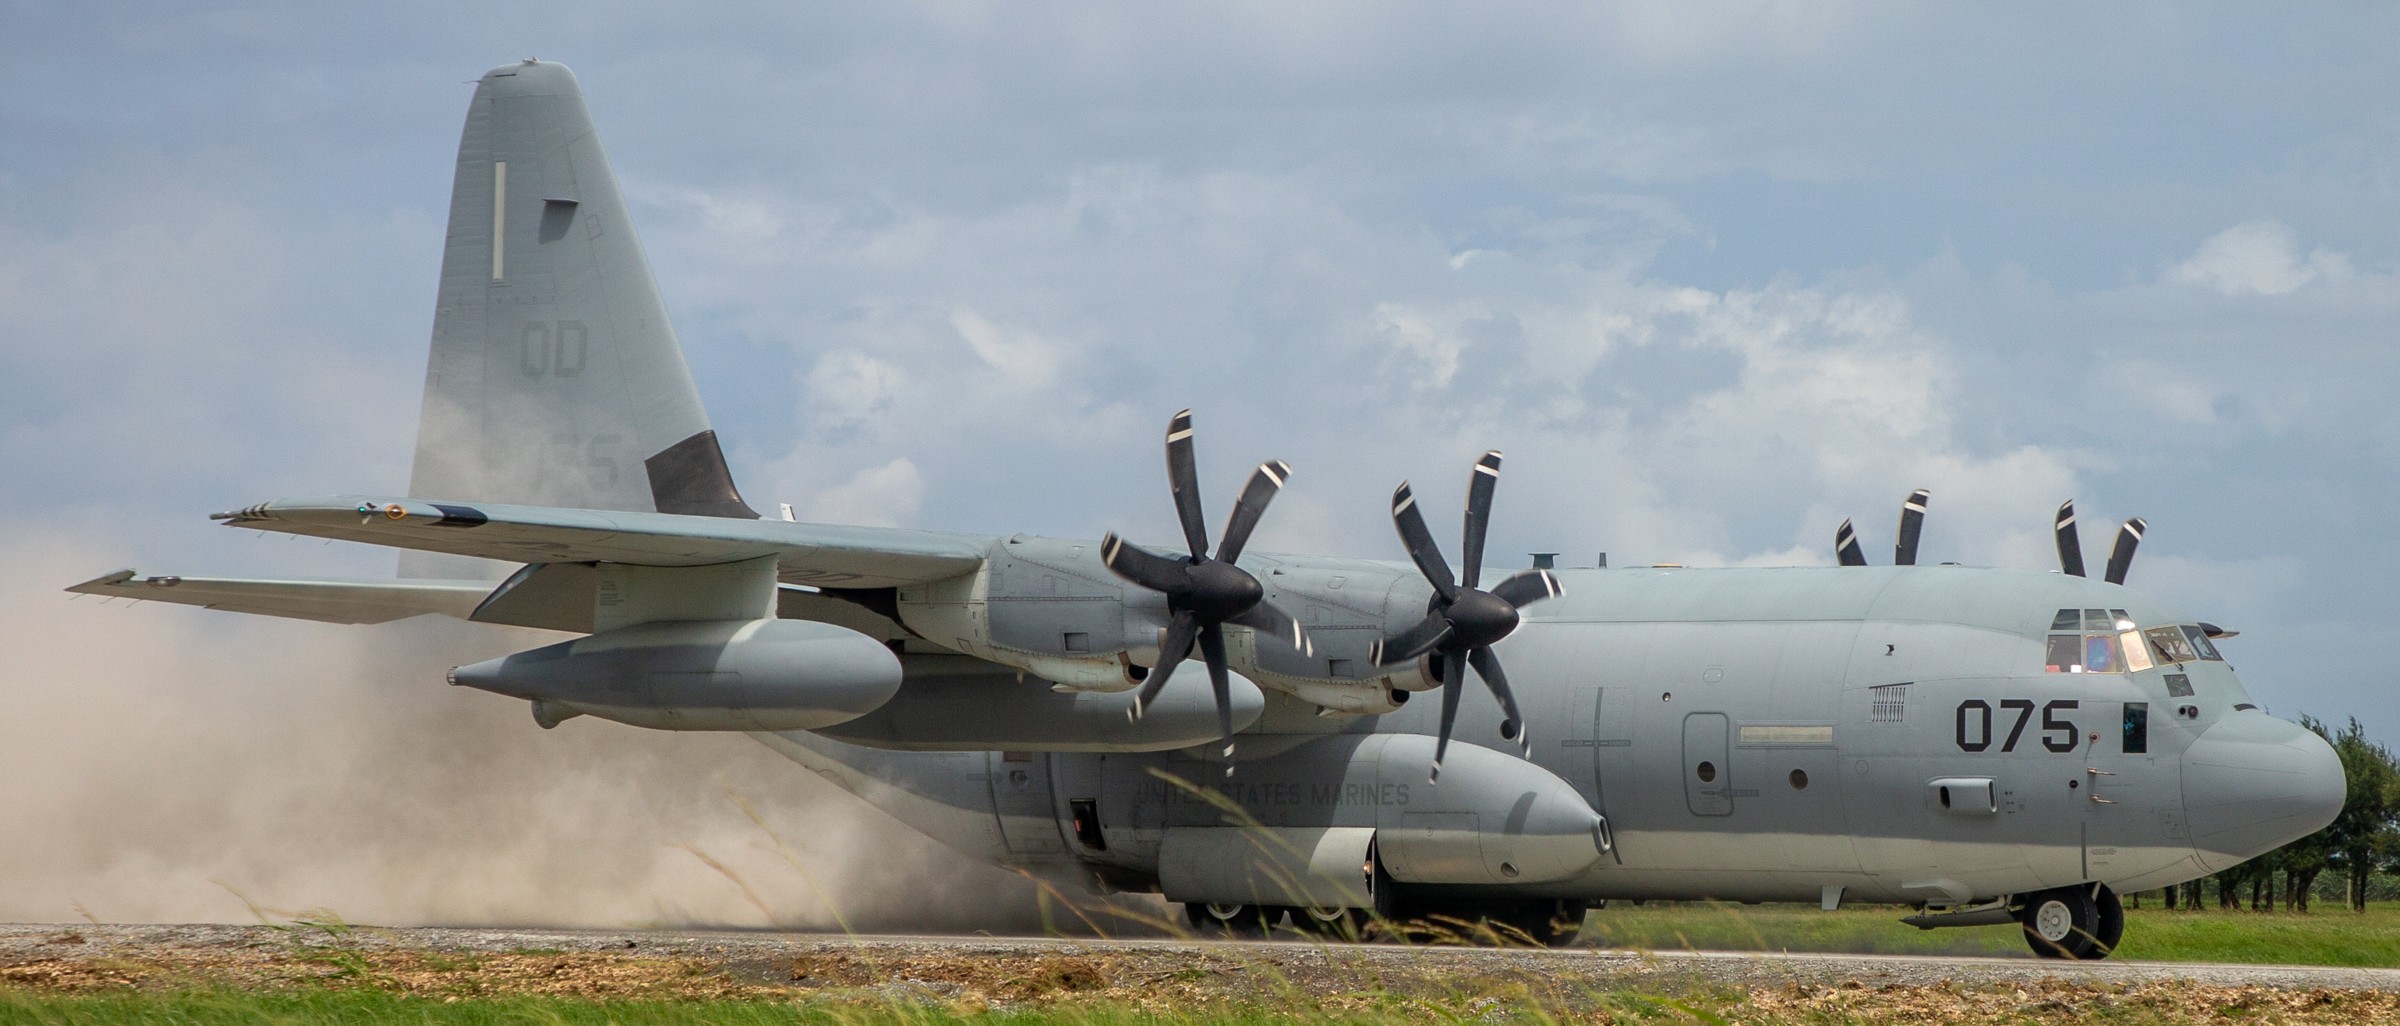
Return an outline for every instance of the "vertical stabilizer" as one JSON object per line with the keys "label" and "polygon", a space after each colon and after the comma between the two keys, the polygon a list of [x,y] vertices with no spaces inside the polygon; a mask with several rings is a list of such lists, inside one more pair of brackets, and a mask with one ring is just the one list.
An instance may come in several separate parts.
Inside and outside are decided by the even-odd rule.
{"label": "vertical stabilizer", "polygon": [[[756,518],[739,496],[699,398],[575,77],[560,63],[528,61],[492,69],[477,86],[460,143],[411,491],[415,497]],[[499,567],[432,554],[408,554],[400,566],[405,577],[495,574]]]}

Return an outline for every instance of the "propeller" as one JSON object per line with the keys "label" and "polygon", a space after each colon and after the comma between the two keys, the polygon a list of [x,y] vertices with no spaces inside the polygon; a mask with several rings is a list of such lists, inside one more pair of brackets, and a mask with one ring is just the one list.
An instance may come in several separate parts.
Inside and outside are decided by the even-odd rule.
{"label": "propeller", "polygon": [[1222,626],[1230,622],[1282,640],[1305,653],[1312,649],[1299,622],[1265,599],[1262,584],[1235,564],[1260,518],[1291,472],[1288,464],[1278,460],[1262,464],[1253,472],[1238,499],[1212,559],[1198,490],[1190,409],[1173,416],[1166,435],[1166,456],[1173,498],[1189,550],[1189,558],[1160,554],[1130,543],[1111,531],[1102,542],[1102,561],[1113,572],[1131,583],[1167,596],[1170,620],[1162,635],[1159,660],[1127,712],[1137,722],[1196,644],[1208,670],[1225,743],[1226,775],[1232,775],[1233,733],[1228,669]]}
{"label": "propeller", "polygon": [[[2081,577],[2086,575],[2073,503],[2071,499],[2060,506],[2054,524],[2054,532],[2061,569],[2065,574]],[[2121,526],[2104,571],[2104,581],[2120,585],[2124,583],[2137,548],[2147,528],[2145,519],[2137,517],[2125,521]]]}
{"label": "propeller", "polygon": [[1409,484],[1404,482],[1394,492],[1392,510],[1395,526],[1412,559],[1435,591],[1425,618],[1417,624],[1376,642],[1369,657],[1377,666],[1387,666],[1432,656],[1443,691],[1437,746],[1429,779],[1437,782],[1465,686],[1465,670],[1471,665],[1498,701],[1504,714],[1501,736],[1519,741],[1522,752],[1530,753],[1530,741],[1505,674],[1491,646],[1510,635],[1519,624],[1521,607],[1563,593],[1554,573],[1543,568],[1518,572],[1487,591],[1478,588],[1490,510],[1502,456],[1491,450],[1478,461],[1471,476],[1462,534],[1463,580],[1456,579],[1426,525]]}
{"label": "propeller", "polygon": [[[1904,501],[1896,532],[1895,565],[1915,565],[1923,524],[1930,496],[1929,490],[1920,488],[1913,491]],[[1861,546],[1852,520],[1846,518],[1837,529],[1835,540],[1837,558],[1841,566],[1867,566],[1868,562]]]}
{"label": "propeller", "polygon": [[1929,500],[1929,490],[1920,488],[1913,491],[1904,502],[1896,533],[1895,556],[1895,565],[1915,565],[1921,533]]}
{"label": "propeller", "polygon": [[2137,517],[2127,520],[2122,524],[2114,544],[2105,572],[2106,583],[2123,585],[2136,550],[2146,529],[2146,521]]}
{"label": "propeller", "polygon": [[2062,571],[2068,575],[2080,577],[2086,576],[2073,502],[2069,499],[2059,507],[2054,524],[2054,534]]}

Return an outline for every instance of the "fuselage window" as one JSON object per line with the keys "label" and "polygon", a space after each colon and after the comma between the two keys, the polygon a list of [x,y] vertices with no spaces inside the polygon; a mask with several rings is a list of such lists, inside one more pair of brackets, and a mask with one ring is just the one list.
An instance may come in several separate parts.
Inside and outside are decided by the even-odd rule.
{"label": "fuselage window", "polygon": [[2123,705],[2122,734],[2123,752],[2127,754],[2146,754],[2148,727],[2147,703],[2129,702]]}

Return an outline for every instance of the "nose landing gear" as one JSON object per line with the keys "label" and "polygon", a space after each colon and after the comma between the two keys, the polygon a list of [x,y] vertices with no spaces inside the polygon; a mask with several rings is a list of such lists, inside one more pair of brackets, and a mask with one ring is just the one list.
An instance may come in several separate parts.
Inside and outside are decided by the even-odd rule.
{"label": "nose landing gear", "polygon": [[2091,883],[2028,894],[2023,905],[2016,913],[2032,950],[2041,957],[2093,960],[2107,957],[2120,943],[2125,926],[2122,904],[2114,891],[2103,884]]}

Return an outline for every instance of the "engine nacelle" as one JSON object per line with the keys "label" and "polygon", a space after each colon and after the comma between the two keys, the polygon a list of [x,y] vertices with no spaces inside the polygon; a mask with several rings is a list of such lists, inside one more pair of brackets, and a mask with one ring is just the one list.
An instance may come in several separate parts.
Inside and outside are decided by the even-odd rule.
{"label": "engine nacelle", "polygon": [[533,701],[535,718],[545,727],[581,713],[652,729],[756,731],[808,730],[845,722],[875,710],[897,693],[902,681],[901,663],[883,643],[848,628],[802,620],[649,622],[451,670],[450,683]]}

